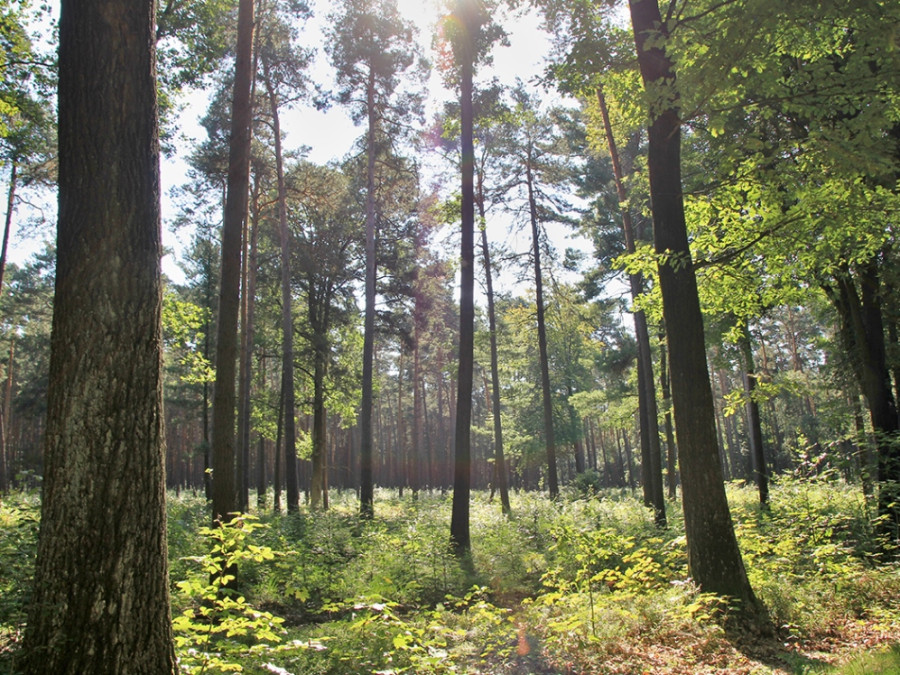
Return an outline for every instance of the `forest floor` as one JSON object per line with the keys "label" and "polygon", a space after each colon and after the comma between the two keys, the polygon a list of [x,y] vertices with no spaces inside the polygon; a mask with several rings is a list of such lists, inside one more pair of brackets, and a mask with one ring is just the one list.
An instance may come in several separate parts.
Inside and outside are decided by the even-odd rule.
{"label": "forest floor", "polygon": [[[773,486],[770,510],[760,513],[752,489],[736,484],[728,486],[735,526],[752,586],[769,611],[776,636],[730,635],[720,626],[724,607],[719,599],[700,592],[688,578],[679,503],[669,502],[669,528],[658,530],[635,494],[610,489],[594,495],[571,492],[555,503],[533,492],[512,495],[513,515],[507,519],[483,492],[472,495],[472,564],[463,566],[448,549],[449,496],[423,493],[416,499],[378,490],[375,520],[359,521],[354,493],[334,494],[329,512],[273,515],[269,512],[243,516],[226,528],[209,529],[205,500],[189,493],[169,494],[169,546],[176,647],[183,674],[236,673],[289,675],[436,675],[458,673],[477,675],[816,675],[900,674],[900,566],[878,560],[869,504],[858,487],[835,480],[781,479]],[[0,500],[0,674],[13,674],[24,623],[40,503],[35,493],[17,493]],[[239,565],[240,594],[224,600],[209,571],[216,555],[231,557]]]}
{"label": "forest floor", "polygon": [[830,636],[818,636],[814,639],[789,639],[785,641],[777,638],[731,641],[724,639],[707,642],[698,641],[687,636],[678,644],[655,644],[651,641],[619,645],[618,653],[607,653],[601,662],[587,668],[572,663],[548,661],[540,655],[540,640],[535,636],[529,636],[527,648],[506,663],[491,664],[465,672],[487,675],[579,675],[583,673],[626,675],[780,675],[842,673],[861,675],[900,675],[900,626],[885,627],[872,623],[849,622]]}

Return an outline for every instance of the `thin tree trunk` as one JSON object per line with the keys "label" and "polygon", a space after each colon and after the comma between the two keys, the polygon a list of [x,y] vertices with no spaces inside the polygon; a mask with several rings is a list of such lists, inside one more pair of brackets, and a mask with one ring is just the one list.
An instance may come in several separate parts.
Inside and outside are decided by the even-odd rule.
{"label": "thin tree trunk", "polygon": [[477,27],[473,7],[464,8],[460,1],[462,27],[460,100],[461,109],[461,236],[460,273],[460,322],[455,433],[453,494],[451,520],[451,542],[457,555],[467,559],[470,552],[470,540],[471,428],[474,352],[474,206],[473,77],[475,54],[475,31]]}
{"label": "thin tree trunk", "polygon": [[672,421],[671,404],[671,398],[668,374],[668,356],[665,336],[662,334],[660,361],[660,387],[663,401],[665,434],[666,438],[668,473],[667,479],[668,487],[668,494],[671,499],[675,499],[677,494],[678,475],[677,468],[677,449]]}
{"label": "thin tree trunk", "polygon": [[254,0],[239,0],[238,30],[233,97],[227,192],[222,237],[222,258],[216,350],[216,378],[214,390],[212,429],[212,448],[213,486],[212,515],[214,520],[224,520],[237,509],[235,477],[235,374],[238,351],[238,317],[240,306],[241,251],[242,224],[247,212],[249,177],[252,106],[251,94],[252,72],[252,41],[254,26]]}
{"label": "thin tree trunk", "polygon": [[625,460],[626,464],[622,468],[623,484],[625,484],[625,472],[627,469],[627,485],[633,493],[636,487],[634,472],[634,466],[631,445],[626,429],[622,428],[621,432],[624,449]]}
{"label": "thin tree trunk", "polygon": [[10,340],[10,346],[7,371],[2,404],[0,411],[0,434],[2,434],[2,441],[0,441],[0,492],[8,490],[11,483],[10,468],[12,464],[7,441],[7,431],[10,427],[10,421],[12,398],[12,391],[14,375],[15,351],[15,340],[13,336]]}
{"label": "thin tree trunk", "polygon": [[368,131],[367,142],[367,154],[365,274],[365,297],[362,383],[360,420],[360,513],[365,518],[372,518],[374,514],[373,448],[373,430],[372,426],[373,398],[375,312],[376,278],[377,271],[376,258],[375,168],[375,140],[376,128],[375,105],[375,68],[370,65],[367,92]]}
{"label": "thin tree trunk", "polygon": [[278,207],[281,265],[282,335],[282,371],[284,406],[284,432],[285,480],[288,513],[299,510],[299,489],[296,468],[296,409],[294,383],[293,314],[293,297],[291,284],[290,233],[287,215],[287,195],[285,182],[280,125],[279,104],[270,75],[268,62],[264,60],[263,66],[264,82],[268,96],[272,118],[278,192]]}
{"label": "thin tree trunk", "polygon": [[400,497],[402,497],[405,486],[409,486],[409,470],[408,449],[403,400],[404,386],[404,348],[401,343],[399,350],[397,366],[398,374],[396,379],[397,385],[397,409],[396,422],[397,444],[397,461]]}
{"label": "thin tree trunk", "polygon": [[545,444],[548,473],[548,488],[550,499],[556,499],[559,495],[559,489],[553,421],[553,406],[550,381],[544,306],[538,218],[537,207],[533,189],[533,178],[531,169],[530,147],[526,172],[526,177],[532,235],[538,336]]}
{"label": "thin tree trunk", "polygon": [[327,509],[327,498],[326,475],[327,466],[326,457],[326,426],[327,420],[325,406],[325,383],[326,367],[325,360],[326,356],[323,352],[320,344],[315,344],[314,349],[314,362],[312,445],[310,491],[310,509]]}
{"label": "thin tree trunk", "polygon": [[502,428],[496,318],[490,251],[486,230],[486,219],[483,190],[482,175],[479,171],[478,180],[478,205],[481,224],[481,242],[485,277],[489,328],[491,383],[491,406],[493,418],[495,474],[495,482],[500,493],[502,513],[508,515],[512,512],[509,500],[508,475],[504,453]]}
{"label": "thin tree trunk", "polygon": [[420,318],[422,311],[415,311],[416,317],[414,324],[415,333],[414,338],[413,373],[412,383],[413,389],[413,444],[411,455],[410,479],[414,499],[417,499],[423,482],[422,477],[423,473],[422,460],[424,452],[423,403],[423,388],[424,384],[421,379],[420,341],[422,337],[423,327]]}
{"label": "thin tree trunk", "polygon": [[[642,419],[642,464],[645,487],[645,504],[654,509],[656,526],[667,527],[662,476],[661,450],[658,423],[658,414],[650,338],[645,312],[635,308],[633,315],[638,346],[639,402]],[[624,175],[615,141],[605,98],[601,87],[596,91],[614,172],[614,177],[622,220],[627,254],[636,253],[636,244],[630,209],[626,206],[628,198],[624,182]],[[643,276],[639,273],[629,274],[629,280],[632,300],[635,304],[643,293]]]}
{"label": "thin tree trunk", "polygon": [[284,380],[282,376],[278,403],[277,422],[275,446],[273,452],[273,512],[278,515],[281,511],[282,477],[282,454],[281,450],[284,426],[285,393]]}
{"label": "thin tree trunk", "polygon": [[[10,170],[4,230],[0,252],[0,292],[2,292],[12,221],[12,217],[15,201],[18,163],[14,157],[10,159]],[[9,478],[7,444],[8,408],[5,404],[3,410],[0,414],[0,492],[5,492],[9,485]],[[12,374],[12,346],[8,372]]]}
{"label": "thin tree trunk", "polygon": [[244,221],[241,293],[241,324],[238,378],[238,455],[237,467],[238,510],[245,514],[249,509],[249,476],[251,381],[253,333],[253,313],[255,298],[251,296],[250,284],[251,266],[250,226],[249,208]]}
{"label": "thin tree trunk", "polygon": [[750,445],[751,463],[755,480],[757,484],[760,504],[762,508],[768,508],[768,471],[763,443],[759,405],[754,397],[757,381],[750,338],[749,328],[745,325],[743,337],[740,342],[741,351],[744,369],[743,378],[744,388],[747,399],[746,408]]}
{"label": "thin tree trunk", "polygon": [[[266,496],[266,443],[265,438],[262,433],[258,433],[258,439],[257,462],[257,509],[261,512],[265,510],[267,501]],[[266,392],[266,357],[260,358],[259,381],[259,392]]]}

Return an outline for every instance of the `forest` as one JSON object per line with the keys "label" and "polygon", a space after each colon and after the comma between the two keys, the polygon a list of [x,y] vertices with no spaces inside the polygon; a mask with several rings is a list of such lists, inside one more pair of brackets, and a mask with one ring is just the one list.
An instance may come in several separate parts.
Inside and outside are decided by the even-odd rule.
{"label": "forest", "polygon": [[891,0],[181,0],[0,0],[0,181],[7,194],[0,270],[0,673],[35,675],[221,673],[574,675],[726,673],[772,675],[900,673],[900,251],[894,248],[900,207],[900,6]]}

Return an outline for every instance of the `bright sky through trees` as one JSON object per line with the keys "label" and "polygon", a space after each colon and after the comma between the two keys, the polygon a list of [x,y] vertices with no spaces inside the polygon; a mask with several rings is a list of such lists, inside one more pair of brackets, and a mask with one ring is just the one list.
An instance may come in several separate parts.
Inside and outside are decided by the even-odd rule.
{"label": "bright sky through trees", "polygon": [[[316,163],[324,163],[345,156],[365,129],[353,124],[346,110],[336,104],[325,110],[317,110],[309,101],[298,105],[284,115],[283,129],[286,150],[308,146],[308,159]],[[476,79],[483,81],[496,77],[502,84],[513,86],[518,78],[528,83],[543,72],[545,55],[549,49],[549,36],[540,29],[538,16],[532,14],[521,16],[508,16],[504,22],[509,38],[509,45],[494,48],[492,63],[480,69]],[[178,122],[180,138],[178,157],[164,158],[162,167],[164,224],[173,212],[169,204],[168,192],[172,188],[185,182],[185,157],[193,143],[202,141],[204,132],[197,122],[205,113],[208,101],[206,92],[196,92],[188,98]],[[332,8],[329,0],[313,0],[314,15],[303,28],[303,44],[318,47],[311,79],[327,90],[333,85],[333,73],[323,49],[323,27]],[[435,59],[433,44],[437,22],[443,10],[440,0],[398,0],[401,11],[416,23],[422,51],[433,63]],[[443,87],[439,73],[433,68],[428,83],[427,125],[434,114],[452,94]],[[515,230],[508,233],[504,224],[493,234],[496,240],[509,239],[508,244],[514,251],[527,250],[529,244],[528,232]],[[561,226],[552,223],[548,228],[548,234],[561,250],[566,246],[564,239],[571,234]],[[175,263],[175,256],[169,254],[164,260],[164,272],[176,281],[183,276]],[[180,247],[180,238],[167,231],[163,235],[167,248],[176,252]],[[454,189],[455,182],[446,188]],[[425,159],[426,165],[435,163]]]}

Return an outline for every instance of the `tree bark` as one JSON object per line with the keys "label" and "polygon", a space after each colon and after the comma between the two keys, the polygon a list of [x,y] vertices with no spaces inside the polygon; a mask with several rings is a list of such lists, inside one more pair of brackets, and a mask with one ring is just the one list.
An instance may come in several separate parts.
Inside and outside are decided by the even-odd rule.
{"label": "tree bark", "polygon": [[239,0],[238,29],[226,201],[222,237],[222,257],[216,351],[216,377],[214,389],[211,447],[213,475],[212,515],[214,520],[225,520],[237,507],[235,477],[235,380],[238,351],[238,317],[240,306],[241,251],[242,224],[247,212],[249,176],[252,105],[251,97],[253,16],[254,12],[253,0]]}
{"label": "tree bark", "polygon": [[273,512],[280,515],[281,509],[282,485],[282,464],[281,460],[283,455],[281,451],[284,425],[284,381],[282,376],[280,390],[277,416],[276,437],[273,453]]}
{"label": "tree bark", "polygon": [[660,369],[660,386],[663,404],[667,454],[667,464],[668,470],[667,475],[668,497],[675,500],[677,494],[678,474],[676,466],[677,462],[677,448],[675,440],[670,402],[671,398],[667,364],[668,358],[665,335],[663,334],[661,338]]}
{"label": "tree bark", "polygon": [[14,210],[16,193],[18,162],[13,157],[10,161],[10,169],[8,190],[7,197],[7,205],[2,242],[2,248],[0,248],[0,290],[2,290],[7,259],[9,238],[11,233],[13,210]]}
{"label": "tree bark", "polygon": [[[658,423],[658,411],[649,331],[645,311],[634,308],[633,315],[638,352],[639,404],[642,418],[642,463],[646,505],[654,509],[656,525],[666,527],[665,501],[663,491],[661,452]],[[597,97],[613,168],[614,178],[621,214],[627,254],[636,253],[636,241],[630,211],[627,206],[627,193],[624,182],[624,176],[604,94],[602,88],[598,88]],[[629,274],[629,280],[632,300],[635,304],[643,293],[643,276],[639,273]]]}
{"label": "tree bark", "polygon": [[[248,212],[244,225],[243,242],[241,293],[240,345],[238,375],[238,428],[237,487],[237,504],[239,512],[246,513],[249,508],[249,460],[251,431],[250,427],[251,415],[251,374],[252,368],[253,322],[255,311],[255,277],[251,293],[251,275],[255,276],[251,260],[251,254],[255,259],[255,251],[251,252],[251,219]],[[252,225],[254,244],[256,224]]]}
{"label": "tree bark", "polygon": [[493,418],[494,444],[494,482],[500,493],[502,513],[509,515],[511,511],[508,484],[508,473],[504,453],[502,429],[496,317],[493,288],[493,277],[489,245],[486,229],[486,217],[483,192],[482,175],[479,171],[478,180],[478,205],[481,224],[481,241],[485,278],[489,327],[491,383],[491,406]]}
{"label": "tree bark", "polygon": [[314,364],[312,446],[310,492],[310,509],[327,509],[326,464],[326,426],[325,391],[326,360],[327,355],[319,345],[322,336],[318,336],[314,349]]}
{"label": "tree bark", "polygon": [[451,542],[458,556],[467,557],[470,551],[470,532],[471,448],[471,429],[474,353],[474,152],[473,77],[475,54],[475,32],[477,28],[474,8],[464,0],[458,2],[463,33],[459,53],[461,73],[460,93],[461,115],[461,241],[460,268],[460,320],[455,432],[453,494],[451,520]]}
{"label": "tree bark", "polygon": [[264,60],[263,66],[264,78],[272,116],[278,191],[278,208],[281,266],[282,330],[282,378],[284,414],[283,422],[286,500],[288,513],[299,510],[299,489],[296,468],[296,409],[294,383],[293,315],[292,306],[293,297],[291,283],[290,234],[287,216],[287,194],[285,185],[283,155],[281,140],[279,104],[269,71],[269,64]]}
{"label": "tree bark", "polygon": [[62,0],[59,28],[59,195],[56,283],[50,357],[42,514],[32,595],[24,644],[23,671],[28,674],[173,674],[176,670],[169,605],[165,508],[165,439],[162,405],[160,256],[161,250],[159,160],[155,66],[155,3],[114,0]]}
{"label": "tree bark", "polygon": [[[258,434],[257,453],[257,508],[259,512],[265,510],[267,502],[266,494],[267,490],[266,479],[266,440],[262,433]],[[258,385],[261,392],[265,392],[266,388],[266,357],[260,358],[259,379]],[[255,256],[251,255],[254,260],[254,268],[255,266]]]}
{"label": "tree bark", "polygon": [[746,325],[740,345],[744,369],[743,380],[745,394],[747,398],[746,407],[750,445],[751,463],[754,481],[757,485],[760,505],[763,509],[768,507],[769,490],[768,485],[768,469],[763,442],[759,404],[754,398],[757,382],[749,329]]}
{"label": "tree bark", "polygon": [[540,247],[538,216],[531,167],[531,148],[528,148],[529,155],[526,167],[526,179],[532,236],[538,337],[545,444],[548,473],[548,491],[551,499],[558,499],[559,493],[555,438],[553,423],[553,407],[551,386],[549,372],[549,362],[547,344]]}
{"label": "tree bark", "polygon": [[377,271],[376,260],[375,167],[375,139],[376,129],[375,106],[375,68],[370,65],[367,92],[368,127],[367,146],[366,245],[364,331],[361,404],[360,415],[360,513],[365,518],[372,518],[374,514],[373,449],[373,427],[372,422],[373,402],[374,349],[376,278]]}
{"label": "tree bark", "polygon": [[[734,531],[724,486],[716,439],[715,416],[706,358],[702,318],[695,275],[690,253],[681,187],[680,122],[677,104],[669,103],[653,116],[649,129],[648,171],[650,183],[655,249],[660,256],[659,279],[669,344],[672,389],[681,473],[689,569],[696,583],[705,591],[737,600],[736,615],[751,625],[768,628],[768,620],[749,583]],[[657,0],[629,0],[639,66],[645,88],[650,92],[664,86],[669,92],[666,101],[678,101],[672,94],[675,84],[674,65],[660,43],[666,36]]]}
{"label": "tree bark", "polygon": [[[845,269],[837,277],[837,290],[826,286],[826,291],[838,312],[841,322],[840,333],[843,344],[851,358],[860,388],[866,400],[874,433],[877,452],[879,496],[879,533],[894,547],[900,537],[900,427],[887,364],[884,323],[880,301],[881,284],[877,257],[873,257],[857,269],[858,288],[849,269]],[[891,551],[892,546],[885,546],[885,552]]]}

